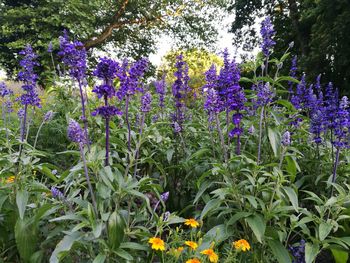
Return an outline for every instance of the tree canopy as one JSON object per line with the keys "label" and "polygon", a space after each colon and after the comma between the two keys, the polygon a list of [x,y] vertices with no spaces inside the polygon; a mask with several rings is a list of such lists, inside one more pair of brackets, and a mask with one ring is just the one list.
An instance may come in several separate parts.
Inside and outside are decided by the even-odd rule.
{"label": "tree canopy", "polygon": [[283,53],[290,42],[294,41],[295,43],[292,53],[298,55],[299,59],[300,71],[305,71],[308,75],[310,79],[315,79],[318,74],[322,73],[323,82],[331,81],[345,93],[349,93],[350,63],[350,35],[345,33],[350,24],[350,2],[345,0],[302,0],[304,1],[292,0],[285,1],[277,0],[255,0],[251,1],[237,0],[229,7],[229,11],[234,11],[236,15],[235,20],[232,25],[231,31],[236,34],[235,44],[243,43],[247,43],[243,48],[250,51],[258,42],[256,25],[257,17],[268,15],[272,17],[277,34],[276,35],[277,44],[275,48],[275,55],[279,56]]}
{"label": "tree canopy", "polygon": [[216,32],[214,24],[215,10],[221,8],[220,1],[211,0],[207,1],[193,0],[121,0],[117,1],[107,0],[64,0],[3,0],[0,6],[0,24],[0,65],[6,70],[9,75],[13,74],[17,67],[16,54],[29,42],[40,54],[45,68],[45,62],[49,65],[50,58],[46,52],[48,44],[52,41],[54,48],[58,49],[58,38],[65,28],[72,37],[83,42],[87,50],[94,48],[113,48],[121,54],[137,58],[153,51],[156,37],[162,32],[171,35],[177,40],[180,46],[195,46],[208,45],[215,40]]}

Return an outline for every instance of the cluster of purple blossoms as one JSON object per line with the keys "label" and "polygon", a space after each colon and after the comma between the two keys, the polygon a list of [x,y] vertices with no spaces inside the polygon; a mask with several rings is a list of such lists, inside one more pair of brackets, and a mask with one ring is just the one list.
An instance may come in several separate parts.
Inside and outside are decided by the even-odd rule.
{"label": "cluster of purple blossoms", "polygon": [[63,193],[55,187],[51,187],[51,193],[53,198],[57,198],[57,199],[61,200],[65,199],[65,197]]}
{"label": "cluster of purple blossoms", "polygon": [[261,106],[259,107],[265,106],[270,103],[271,103],[275,94],[271,88],[270,83],[261,83],[263,82],[259,83],[255,89],[256,89],[257,93],[257,100],[256,102],[257,106]]}
{"label": "cluster of purple blossoms", "polygon": [[349,148],[350,122],[349,103],[348,99],[345,95],[341,100],[339,104],[339,106],[336,112],[335,119],[333,120],[334,124],[334,131],[335,139],[333,143],[336,148]]}
{"label": "cluster of purple blossoms", "polygon": [[36,89],[36,84],[38,76],[34,71],[34,67],[40,65],[37,61],[37,56],[30,45],[27,45],[24,50],[18,53],[24,58],[19,62],[22,69],[18,74],[18,79],[23,82],[22,89],[26,92],[17,99],[24,105],[30,105],[34,106],[41,107],[39,98]]}
{"label": "cluster of purple blossoms", "polygon": [[160,108],[164,108],[165,107],[164,98],[165,100],[166,88],[166,84],[165,77],[166,79],[166,74],[163,74],[163,76],[161,80],[157,81],[154,82],[154,84],[156,91],[159,96],[159,106]]}
{"label": "cluster of purple blossoms", "polygon": [[294,246],[290,246],[289,249],[293,257],[292,263],[305,263],[305,240],[301,240],[299,245]]}
{"label": "cluster of purple blossoms", "polygon": [[104,106],[99,106],[93,113],[92,111],[92,116],[99,115],[106,119],[116,115],[120,115],[123,113],[119,109],[114,106],[108,105],[108,98],[112,98],[116,94],[113,84],[114,80],[117,76],[119,68],[119,64],[115,61],[111,59],[107,58],[101,58],[93,74],[102,80],[104,82],[100,85],[98,85],[91,91],[97,94],[98,98],[104,98]]}
{"label": "cluster of purple blossoms", "polygon": [[71,77],[76,79],[80,84],[85,79],[87,66],[86,59],[86,51],[84,45],[79,41],[75,41],[71,42],[68,36],[67,31],[64,31],[64,35],[59,38],[60,44],[60,50],[57,54],[62,57],[63,62],[69,69],[69,73]]}
{"label": "cluster of purple blossoms", "polygon": [[[297,56],[295,55],[292,60],[292,64],[290,70],[289,76],[293,78],[296,78],[297,68]],[[288,81],[289,88],[289,92],[292,93],[293,91],[293,83],[292,81]]]}
{"label": "cluster of purple blossoms", "polygon": [[134,95],[138,91],[142,92],[144,90],[140,86],[140,80],[144,75],[148,68],[149,62],[147,58],[143,58],[130,65],[126,58],[120,66],[118,72],[117,70],[117,75],[119,79],[120,83],[120,87],[117,93],[117,97],[122,101],[126,95]]}
{"label": "cluster of purple blossoms", "polygon": [[174,131],[177,133],[182,131],[183,129],[182,124],[185,118],[185,106],[184,101],[186,97],[186,93],[188,89],[187,84],[188,82],[186,72],[187,64],[183,59],[183,55],[181,54],[177,56],[175,65],[176,69],[174,75],[176,79],[175,80],[172,87],[172,92],[174,99],[176,112],[173,115],[173,123]]}
{"label": "cluster of purple blossoms", "polygon": [[204,108],[207,112],[209,116],[209,121],[212,122],[215,115],[221,111],[221,103],[218,95],[217,88],[217,80],[216,69],[215,65],[212,65],[209,70],[205,73],[206,83],[203,88],[203,91],[206,95],[206,100],[204,106]]}
{"label": "cluster of purple blossoms", "polygon": [[120,111],[117,107],[109,105],[107,106],[101,106],[94,110],[91,114],[91,115],[95,117],[95,116],[99,115],[104,118],[111,118],[112,116],[121,115],[122,115],[122,111]]}
{"label": "cluster of purple blossoms", "polygon": [[281,144],[285,147],[289,146],[291,143],[291,135],[289,131],[287,131],[283,133],[281,141]]}
{"label": "cluster of purple blossoms", "polygon": [[262,21],[261,26],[260,33],[262,37],[263,41],[261,45],[262,51],[265,57],[269,57],[270,53],[270,50],[275,46],[276,42],[272,39],[276,33],[271,22],[271,20],[269,16]]}
{"label": "cluster of purple blossoms", "polygon": [[151,108],[152,97],[150,92],[146,92],[141,98],[141,106],[140,111],[146,113],[144,112],[148,112],[152,109]]}
{"label": "cluster of purple blossoms", "polygon": [[43,121],[45,122],[49,122],[53,119],[54,115],[54,112],[51,110],[47,112],[44,116],[44,117]]}
{"label": "cluster of purple blossoms", "polygon": [[88,144],[88,141],[84,132],[80,126],[79,123],[72,119],[70,119],[67,131],[68,138],[73,142],[80,143],[78,144],[83,145]]}
{"label": "cluster of purple blossoms", "polygon": [[6,84],[4,82],[0,82],[0,96],[4,98],[5,96],[9,96],[13,94],[13,91],[7,88]]}

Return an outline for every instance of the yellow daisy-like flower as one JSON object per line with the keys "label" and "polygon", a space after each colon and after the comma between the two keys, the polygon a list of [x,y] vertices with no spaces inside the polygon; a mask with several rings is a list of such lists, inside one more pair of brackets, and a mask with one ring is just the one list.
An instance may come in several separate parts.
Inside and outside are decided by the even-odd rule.
{"label": "yellow daisy-like flower", "polygon": [[187,263],[201,263],[199,259],[197,258],[192,258],[194,259],[190,259],[185,262]]}
{"label": "yellow daisy-like flower", "polygon": [[196,242],[190,241],[185,241],[185,244],[191,248],[192,250],[196,250],[198,248],[198,244]]}
{"label": "yellow daisy-like flower", "polygon": [[186,219],[184,224],[193,228],[197,228],[199,226],[199,222],[194,219],[195,218],[189,218],[191,219]]}
{"label": "yellow daisy-like flower", "polygon": [[164,251],[165,249],[165,244],[163,240],[157,237],[153,237],[149,239],[148,243],[152,244],[151,248],[155,250],[159,250]]}
{"label": "yellow daisy-like flower", "polygon": [[244,239],[240,239],[240,240],[233,242],[233,246],[234,246],[236,250],[243,251],[247,251],[251,249],[250,244]]}
{"label": "yellow daisy-like flower", "polygon": [[184,249],[184,247],[180,246],[182,247],[178,247],[176,250],[176,251],[181,253]]}
{"label": "yellow daisy-like flower", "polygon": [[15,176],[11,176],[7,178],[5,182],[9,184],[10,183],[14,183],[15,179]]}
{"label": "yellow daisy-like flower", "polygon": [[212,250],[214,249],[207,249],[200,252],[200,253],[204,255],[207,255],[209,259],[210,262],[216,263],[218,262],[218,258],[219,258],[217,254]]}

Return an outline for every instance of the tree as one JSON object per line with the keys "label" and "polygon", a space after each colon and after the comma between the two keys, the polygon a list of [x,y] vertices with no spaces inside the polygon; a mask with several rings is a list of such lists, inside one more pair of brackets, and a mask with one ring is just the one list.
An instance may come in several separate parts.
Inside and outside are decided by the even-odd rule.
{"label": "tree", "polygon": [[26,43],[30,43],[40,54],[44,69],[50,65],[50,59],[46,51],[48,44],[52,40],[54,48],[58,49],[58,38],[66,28],[72,37],[83,42],[87,50],[95,48],[104,49],[113,47],[121,54],[137,58],[147,54],[153,51],[156,37],[161,33],[171,34],[177,39],[179,44],[187,46],[199,45],[207,45],[215,41],[216,31],[213,23],[215,10],[221,8],[220,1],[212,0],[203,1],[197,0],[120,0],[116,1],[108,0],[91,0],[87,1],[81,0],[3,0],[0,6],[0,25],[0,64],[11,76],[16,70],[17,64],[16,55]]}
{"label": "tree", "polygon": [[175,70],[176,70],[174,66],[178,55],[183,54],[184,60],[189,66],[189,78],[190,76],[189,86],[199,94],[200,94],[202,88],[206,82],[204,73],[210,68],[212,64],[216,64],[218,72],[223,63],[223,59],[215,54],[203,49],[192,48],[194,49],[182,50],[174,50],[167,53],[163,59],[163,62],[158,69],[159,74],[167,73],[167,79],[166,79],[168,83],[173,83],[175,79],[174,74]]}
{"label": "tree", "polygon": [[232,25],[231,31],[237,35],[235,39],[235,44],[239,45],[240,42],[246,41],[245,49],[250,50],[256,46],[259,40],[257,31],[255,26],[257,18],[267,15],[272,17],[276,31],[276,41],[275,54],[278,58],[283,53],[290,42],[294,41],[295,45],[291,52],[299,56],[300,71],[305,71],[308,77],[309,81],[314,81],[317,75],[323,73],[323,82],[331,81],[345,93],[349,93],[350,65],[350,36],[347,32],[350,22],[350,2],[345,0],[321,0],[317,1],[313,0],[264,0],[266,1],[258,0],[250,1],[238,0],[228,8],[232,11],[235,11],[236,17]]}

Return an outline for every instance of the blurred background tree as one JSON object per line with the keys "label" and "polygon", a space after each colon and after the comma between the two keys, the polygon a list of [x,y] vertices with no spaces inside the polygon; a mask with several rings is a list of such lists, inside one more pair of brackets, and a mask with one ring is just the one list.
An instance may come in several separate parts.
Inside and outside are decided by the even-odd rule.
{"label": "blurred background tree", "polygon": [[235,13],[235,19],[230,30],[236,35],[234,42],[238,47],[244,42],[243,50],[251,50],[257,46],[259,28],[255,26],[260,17],[271,15],[277,33],[276,38],[275,56],[281,56],[290,42],[294,41],[295,43],[292,54],[298,55],[299,59],[300,71],[305,71],[308,75],[308,79],[314,81],[317,75],[323,73],[323,83],[330,81],[334,82],[335,86],[339,87],[343,93],[349,94],[350,64],[350,34],[347,34],[350,23],[350,1],[344,0],[304,0],[300,1],[296,0],[256,0],[250,1],[240,0],[236,0],[230,5],[228,10]]}
{"label": "blurred background tree", "polygon": [[189,65],[189,78],[190,76],[189,86],[199,94],[200,94],[202,88],[205,84],[205,73],[214,63],[217,67],[218,72],[223,64],[223,61],[221,57],[204,49],[192,48],[194,49],[186,49],[188,50],[181,49],[177,50],[173,50],[167,53],[163,58],[162,63],[158,68],[158,75],[159,79],[163,73],[167,73],[166,82],[169,83],[173,83],[175,80],[174,73],[176,70],[175,66],[176,58],[178,55],[182,54],[185,62]]}
{"label": "blurred background tree", "polygon": [[43,71],[51,64],[49,55],[46,51],[51,40],[55,51],[59,48],[58,38],[62,33],[64,29],[68,30],[70,36],[83,42],[86,48],[91,51],[94,47],[101,50],[113,50],[119,54],[137,59],[154,51],[156,38],[162,33],[172,36],[180,47],[207,46],[216,40],[217,31],[214,25],[216,11],[223,6],[223,1],[209,0],[202,1],[198,0],[120,0],[116,1],[107,0],[2,0],[0,4],[0,66],[4,68],[9,76],[14,76],[18,63],[16,55],[28,42],[39,52]]}

